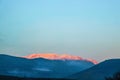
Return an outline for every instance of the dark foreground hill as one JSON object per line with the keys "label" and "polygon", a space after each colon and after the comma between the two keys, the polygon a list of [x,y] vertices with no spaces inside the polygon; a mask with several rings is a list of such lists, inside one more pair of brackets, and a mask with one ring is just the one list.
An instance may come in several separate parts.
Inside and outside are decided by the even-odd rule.
{"label": "dark foreground hill", "polygon": [[[73,80],[73,79],[64,79],[64,78],[20,78],[20,77],[14,77],[14,76],[2,76],[2,75],[0,75],[0,80]],[[74,80],[75,80],[75,79]]]}
{"label": "dark foreground hill", "polygon": [[112,77],[115,73],[120,72],[120,59],[109,59],[111,60],[107,60],[96,65],[86,70],[80,72],[72,75],[68,77],[69,79],[84,80],[105,80],[106,77]]}

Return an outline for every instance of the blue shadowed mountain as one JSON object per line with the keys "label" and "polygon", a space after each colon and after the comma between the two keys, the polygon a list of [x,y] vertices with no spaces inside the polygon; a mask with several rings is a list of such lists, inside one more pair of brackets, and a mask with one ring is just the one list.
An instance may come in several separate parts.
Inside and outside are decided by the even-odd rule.
{"label": "blue shadowed mountain", "polygon": [[[68,79],[81,80],[105,80],[106,77],[112,77],[115,73],[120,72],[120,59],[109,59],[111,60],[107,60],[96,65],[86,70],[80,72],[72,75],[68,77]],[[116,80],[117,80],[119,79],[114,79]],[[112,80],[113,80],[113,79],[109,79]]]}
{"label": "blue shadowed mountain", "polygon": [[30,59],[19,57],[12,56],[1,54],[0,55],[0,75],[13,76],[20,77],[24,77],[41,78],[63,78],[63,77],[71,75],[87,69],[95,65],[95,64],[89,61],[83,60],[64,60],[66,59],[62,60],[60,59],[56,60],[58,59],[53,60],[42,58],[38,58]]}

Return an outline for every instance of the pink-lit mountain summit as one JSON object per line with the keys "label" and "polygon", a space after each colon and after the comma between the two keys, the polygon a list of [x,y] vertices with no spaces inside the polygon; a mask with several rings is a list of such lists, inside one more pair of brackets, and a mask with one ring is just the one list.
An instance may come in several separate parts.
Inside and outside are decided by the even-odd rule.
{"label": "pink-lit mountain summit", "polygon": [[79,56],[75,56],[66,54],[61,54],[61,55],[53,53],[45,53],[47,54],[43,53],[45,54],[39,53],[35,53],[37,54],[31,54],[23,57],[30,59],[38,58],[42,58],[54,60],[83,60],[91,62],[95,64],[97,64],[97,61],[92,59],[85,59]]}

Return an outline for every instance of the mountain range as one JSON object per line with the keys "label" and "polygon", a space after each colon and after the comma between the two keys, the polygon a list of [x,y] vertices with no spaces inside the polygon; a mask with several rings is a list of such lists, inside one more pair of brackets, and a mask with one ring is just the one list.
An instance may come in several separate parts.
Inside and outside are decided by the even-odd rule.
{"label": "mountain range", "polygon": [[[100,63],[96,64],[95,63],[91,61],[86,59],[80,58],[76,56],[65,55],[65,57],[64,58],[60,56],[52,54],[54,55],[49,54],[52,56],[46,57],[45,57],[47,54],[41,56],[39,53],[36,57],[35,55],[37,54],[34,54],[27,56],[22,57],[18,57],[2,54],[0,54],[0,80],[2,77],[2,80],[7,80],[11,79],[12,77],[12,80],[20,78],[20,80],[105,80],[105,77],[110,77],[117,72],[120,72],[120,59],[112,59],[106,60]],[[10,78],[9,79],[5,79],[5,77],[8,78]],[[55,56],[53,57],[52,57],[53,55]]]}
{"label": "mountain range", "polygon": [[36,58],[30,59],[22,57],[18,57],[12,56],[1,54],[0,57],[0,64],[3,64],[1,65],[0,66],[0,75],[6,75],[10,76],[25,77],[42,78],[54,78],[52,77],[57,78],[61,78],[66,76],[71,75],[73,74],[89,68],[95,65],[95,64],[89,61],[85,60],[75,60],[71,59],[73,60],[63,59],[54,59],[54,60],[42,58]]}

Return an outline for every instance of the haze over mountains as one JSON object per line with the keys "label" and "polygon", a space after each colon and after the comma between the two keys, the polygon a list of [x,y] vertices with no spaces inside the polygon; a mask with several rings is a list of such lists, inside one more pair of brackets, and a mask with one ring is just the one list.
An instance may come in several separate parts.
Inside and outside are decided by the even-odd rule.
{"label": "haze over mountains", "polygon": [[[93,62],[86,60],[84,60],[80,58],[81,59],[75,59],[75,61],[72,57],[72,56],[68,58],[60,59],[56,59],[58,58],[54,55],[49,56],[53,59],[47,59],[39,57],[40,58],[33,56],[35,57],[31,56],[27,56],[27,58],[17,57],[10,56],[1,54],[0,57],[1,61],[0,59],[0,64],[4,64],[2,65],[0,65],[0,74],[3,75],[9,75],[21,77],[31,77],[38,78],[38,77],[42,78],[46,77],[44,78],[53,78],[57,77],[61,78],[66,76],[71,75],[77,72],[79,72],[83,70],[87,69],[95,65]],[[29,58],[34,58],[32,59],[27,59]],[[56,57],[54,60],[53,57]],[[71,58],[73,59],[70,59]]]}
{"label": "haze over mountains", "polygon": [[[80,58],[82,57],[68,55],[64,55],[50,54],[33,54],[26,56],[22,57],[18,57],[1,54],[0,55],[0,64],[3,64],[1,65],[0,66],[0,79],[4,80],[8,80],[10,79],[15,80],[20,78],[20,80],[55,80],[105,80],[105,77],[113,76],[114,73],[119,72],[120,72],[120,59],[113,59],[107,60],[98,64],[96,64],[93,62],[86,59]],[[3,77],[7,77],[7,79],[5,78]]]}

